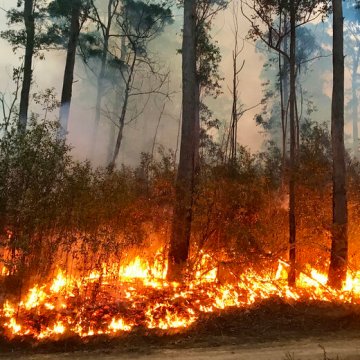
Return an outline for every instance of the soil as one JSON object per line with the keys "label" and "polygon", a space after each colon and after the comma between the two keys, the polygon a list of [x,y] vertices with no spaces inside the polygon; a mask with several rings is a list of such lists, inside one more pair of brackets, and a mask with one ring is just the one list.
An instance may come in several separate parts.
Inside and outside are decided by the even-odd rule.
{"label": "soil", "polygon": [[[128,359],[145,359],[149,360],[168,359],[206,360],[209,358],[217,360],[285,360],[332,359],[351,360],[360,359],[360,306],[318,302],[287,303],[277,299],[264,302],[248,309],[236,309],[203,316],[195,325],[183,332],[153,331],[138,329],[133,333],[116,338],[102,337],[95,337],[87,339],[67,338],[56,341],[37,343],[30,339],[1,339],[0,347],[1,351],[0,359],[42,360],[85,359],[93,360],[101,358],[103,360]],[[324,356],[324,351],[319,345],[326,349],[327,357]]]}

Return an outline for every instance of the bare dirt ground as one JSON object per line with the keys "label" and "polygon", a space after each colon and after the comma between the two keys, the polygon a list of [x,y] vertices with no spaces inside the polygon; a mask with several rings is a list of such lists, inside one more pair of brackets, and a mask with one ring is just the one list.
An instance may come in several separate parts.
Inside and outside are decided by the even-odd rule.
{"label": "bare dirt ground", "polygon": [[[165,359],[178,360],[182,359],[189,360],[319,360],[336,360],[338,355],[340,360],[360,360],[360,306],[316,302],[290,303],[278,299],[268,301],[247,309],[235,309],[215,314],[206,314],[192,327],[183,332],[153,331],[146,329],[138,329],[133,333],[116,338],[96,337],[90,339],[68,338],[42,343],[35,343],[30,339],[14,339],[10,340],[0,337],[0,359],[39,360],[119,360],[123,359],[156,360]],[[319,345],[326,349],[326,358],[323,350]]]}
{"label": "bare dirt ground", "polygon": [[[299,341],[267,343],[260,345],[225,346],[217,348],[169,349],[156,349],[152,350],[148,349],[145,353],[125,353],[119,352],[115,349],[110,351],[102,350],[100,351],[64,353],[58,354],[35,354],[29,355],[7,354],[2,358],[25,360],[92,360],[119,360],[123,359],[136,360],[161,360],[165,359],[180,360],[184,359],[189,360],[206,360],[210,359],[217,360],[321,360],[325,359],[356,360],[360,359],[360,338],[356,339],[329,339],[325,340],[315,339],[308,339]],[[325,357],[323,348],[327,349]]]}

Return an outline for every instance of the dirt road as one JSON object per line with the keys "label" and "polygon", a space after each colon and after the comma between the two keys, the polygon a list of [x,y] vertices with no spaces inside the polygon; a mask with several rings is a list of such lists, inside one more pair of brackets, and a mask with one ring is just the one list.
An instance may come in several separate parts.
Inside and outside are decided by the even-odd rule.
{"label": "dirt road", "polygon": [[[213,348],[175,349],[149,349],[145,352],[137,353],[138,352],[124,353],[115,349],[107,351],[96,351],[55,354],[46,354],[28,355],[10,354],[1,356],[2,359],[33,360],[117,360],[125,359],[134,360],[161,360],[165,359],[178,360],[255,360],[318,360],[329,359],[333,360],[337,359],[344,360],[360,360],[360,337],[356,339],[327,339],[320,342],[318,339],[310,339],[285,343],[277,342],[258,345],[254,344],[249,345],[229,346]],[[327,357],[324,357],[324,353],[319,343],[326,349]]]}

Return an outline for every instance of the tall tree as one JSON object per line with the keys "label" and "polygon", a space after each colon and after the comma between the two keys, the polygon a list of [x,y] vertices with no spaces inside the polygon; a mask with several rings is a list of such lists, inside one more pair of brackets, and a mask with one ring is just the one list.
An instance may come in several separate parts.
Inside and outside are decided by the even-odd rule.
{"label": "tall tree", "polygon": [[[16,8],[10,9],[7,14],[9,29],[1,32],[1,37],[7,40],[13,47],[14,53],[19,49],[25,49],[25,53],[23,58],[21,91],[20,98],[18,124],[18,130],[22,132],[26,130],[28,119],[31,86],[33,79],[33,72],[32,70],[34,58],[44,59],[44,52],[41,50],[46,50],[51,46],[57,46],[61,40],[61,34],[59,37],[58,27],[52,26],[47,12],[48,4],[46,0],[18,0]],[[17,26],[23,23],[26,24],[24,28]]]}
{"label": "tall tree", "polygon": [[[150,42],[160,35],[165,26],[172,23],[172,13],[169,4],[163,3],[159,3],[148,0],[137,1],[131,0],[123,0],[123,5],[120,12],[116,18],[116,23],[120,31],[120,58],[114,55],[112,63],[116,66],[123,84],[121,112],[117,116],[117,132],[115,145],[112,158],[108,166],[110,170],[114,169],[120,150],[123,138],[124,129],[131,99],[140,95],[144,95],[159,94],[168,77],[168,73],[163,72],[157,68],[148,50]],[[145,74],[151,75],[151,79],[156,85],[150,84],[151,89],[146,89],[144,84]],[[136,85],[136,76],[141,77],[139,88]]]}
{"label": "tall tree", "polygon": [[59,119],[60,123],[59,133],[60,137],[65,138],[68,130],[68,125],[72,96],[72,92],[76,55],[76,51],[78,43],[80,32],[81,26],[80,22],[81,10],[81,0],[73,0],[71,6],[71,13],[70,30],[68,43],[67,50],[66,62],[63,79],[63,83],[61,99],[60,110],[60,115]]}
{"label": "tall tree", "polygon": [[352,74],[351,72],[352,82],[351,88],[352,96],[351,103],[352,113],[353,135],[353,154],[356,159],[359,159],[359,137],[358,120],[359,122],[358,115],[359,111],[358,110],[359,105],[358,92],[358,71],[360,63],[360,46],[358,45],[357,49],[353,49],[356,54],[352,54]]}
{"label": "tall tree", "polygon": [[[289,209],[289,256],[290,266],[288,274],[288,282],[290,286],[296,286],[296,215],[295,211],[296,205],[296,191],[295,176],[297,157],[297,148],[299,129],[296,102],[296,77],[298,69],[296,50],[296,34],[299,27],[315,19],[328,11],[327,2],[316,0],[288,1],[279,0],[275,1],[261,0],[242,0],[242,11],[245,17],[249,20],[251,27],[249,34],[253,39],[260,39],[272,49],[283,56],[288,61],[289,67],[289,114],[290,136],[290,153],[288,173]],[[285,19],[289,17],[290,26],[279,26],[279,14],[281,21],[283,13]],[[283,42],[290,36],[289,53],[285,51],[287,46]],[[246,14],[249,9],[254,13],[250,16]]]}
{"label": "tall tree", "polygon": [[193,196],[195,176],[195,169],[197,158],[196,150],[197,134],[197,106],[196,97],[198,92],[196,74],[196,0],[184,0],[184,20],[183,33],[182,56],[182,80],[183,84],[182,93],[182,127],[179,164],[176,182],[176,196],[169,252],[169,262],[167,276],[168,280],[181,280],[188,256],[191,229]]}
{"label": "tall tree", "polygon": [[199,151],[200,145],[200,132],[201,128],[200,119],[201,110],[207,109],[201,101],[201,94],[217,96],[220,92],[220,77],[218,71],[219,63],[221,59],[220,51],[216,43],[212,42],[210,33],[213,17],[228,4],[226,0],[195,0],[193,1],[184,1],[184,22],[182,52],[183,99],[182,104],[182,122],[180,152],[180,156],[176,184],[176,197],[173,218],[168,259],[168,271],[167,276],[169,280],[181,280],[184,274],[189,254],[194,195],[196,176],[199,171],[200,157]]}
{"label": "tall tree", "polygon": [[360,11],[356,1],[349,1],[344,4],[343,13],[344,11],[345,24],[344,33],[346,58],[345,59],[351,70],[351,99],[348,104],[350,108],[352,121],[353,133],[353,155],[356,159],[360,158],[358,121],[359,107],[359,94],[358,90],[359,86],[359,76],[358,72],[360,64],[360,34],[359,30],[360,24]]}
{"label": "tall tree", "polygon": [[289,66],[290,78],[290,93],[289,97],[290,115],[290,149],[289,172],[289,254],[290,268],[288,278],[288,282],[290,286],[295,286],[296,282],[296,222],[295,207],[296,203],[295,182],[296,154],[296,115],[295,111],[296,101],[296,10],[297,10],[293,1],[290,1],[290,48]]}
{"label": "tall tree", "polygon": [[104,96],[105,88],[105,79],[109,55],[109,47],[111,35],[111,30],[113,26],[114,19],[118,11],[119,6],[121,2],[120,0],[108,0],[107,5],[107,14],[105,22],[100,15],[95,5],[93,0],[92,0],[95,16],[95,20],[99,27],[101,32],[102,38],[102,45],[100,53],[100,67],[99,72],[97,76],[97,80],[95,116],[95,121],[93,130],[92,143],[92,149],[95,149],[96,140],[98,129],[100,123],[101,117],[102,104]]}
{"label": "tall tree", "polygon": [[34,53],[35,41],[35,30],[34,7],[34,0],[24,0],[24,14],[23,12],[24,19],[26,36],[25,49],[25,53],[23,71],[23,78],[21,94],[20,99],[19,114],[18,129],[20,131],[25,131],[27,125],[29,104],[30,92],[31,85],[32,79],[32,65]]}
{"label": "tall tree", "polygon": [[344,27],[342,0],[332,0],[333,14],[333,85],[332,102],[331,125],[332,146],[333,158],[333,218],[332,235],[331,256],[328,277],[328,281],[331,286],[335,288],[341,288],[346,278],[347,271],[348,251],[347,225],[348,221],[347,206],[346,175],[345,149],[344,140],[344,37],[343,25]]}

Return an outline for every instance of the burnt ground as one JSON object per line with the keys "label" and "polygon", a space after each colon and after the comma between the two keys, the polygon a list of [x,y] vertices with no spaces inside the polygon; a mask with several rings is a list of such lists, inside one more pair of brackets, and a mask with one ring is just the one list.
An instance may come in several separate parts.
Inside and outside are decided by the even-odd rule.
{"label": "burnt ground", "polygon": [[[151,331],[140,328],[130,334],[115,338],[100,336],[84,339],[74,337],[37,343],[30,339],[25,338],[8,340],[2,337],[0,344],[0,358],[49,359],[64,359],[60,355],[65,353],[74,355],[66,359],[77,359],[79,352],[88,358],[97,358],[110,356],[108,360],[118,358],[141,358],[145,356],[150,359],[160,352],[165,356],[161,358],[196,359],[203,359],[195,354],[204,354],[203,350],[210,351],[212,355],[220,354],[223,350],[228,354],[238,354],[234,359],[243,359],[237,352],[241,349],[246,352],[252,349],[262,349],[259,354],[247,358],[262,359],[261,354],[265,356],[267,350],[271,352],[278,345],[284,356],[278,357],[280,353],[274,354],[273,360],[285,358],[285,353],[292,350],[296,354],[296,350],[309,345],[320,358],[324,358],[318,344],[322,344],[327,348],[339,343],[339,349],[351,351],[344,359],[360,359],[360,306],[339,304],[324,302],[285,302],[279,299],[275,299],[259,303],[249,309],[234,309],[211,314],[204,314],[200,320],[190,328],[183,332],[173,331]],[[289,354],[289,359],[299,359]],[[224,353],[219,359],[227,359]]]}

